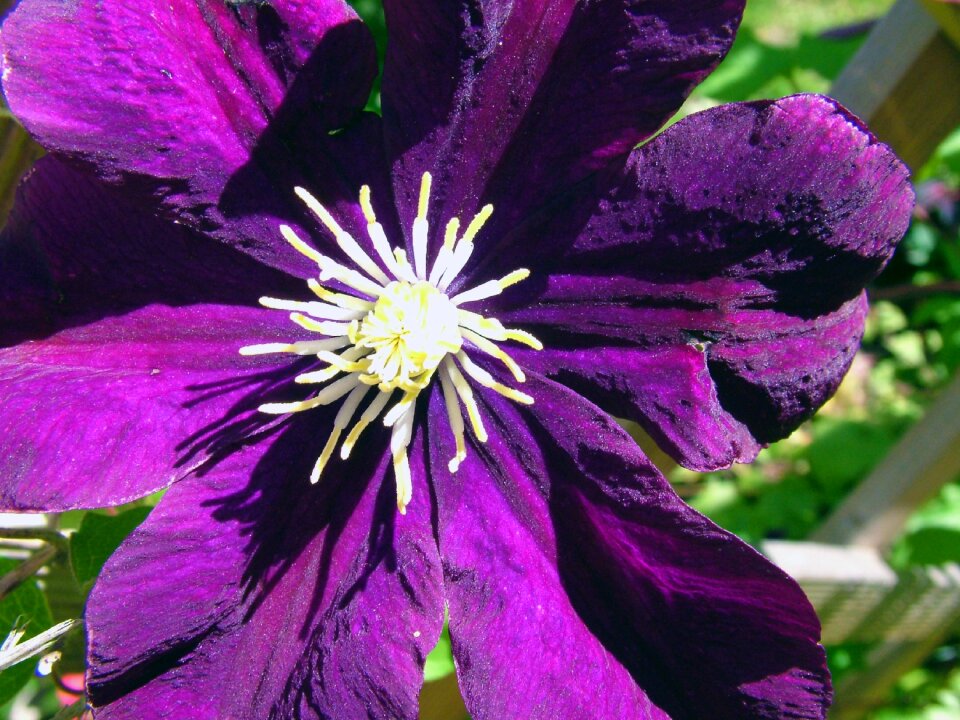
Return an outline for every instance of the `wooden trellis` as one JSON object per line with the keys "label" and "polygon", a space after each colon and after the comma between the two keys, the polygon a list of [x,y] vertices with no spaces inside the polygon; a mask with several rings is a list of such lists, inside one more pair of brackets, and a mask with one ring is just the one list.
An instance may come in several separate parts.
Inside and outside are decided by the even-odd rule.
{"label": "wooden trellis", "polygon": [[[960,378],[958,374],[923,417],[811,538],[811,542],[767,542],[762,546],[768,556],[798,580],[821,617],[825,644],[860,643],[869,645],[862,669],[846,674],[838,685],[830,720],[857,720],[885,701],[893,684],[907,671],[921,663],[960,623],[960,565],[920,568],[897,574],[881,557],[902,530],[910,515],[960,473]],[[879,138],[892,146],[914,170],[920,167],[944,137],[960,124],[960,5],[934,1],[900,0],[874,29],[862,48],[837,80],[831,93],[866,121]]]}

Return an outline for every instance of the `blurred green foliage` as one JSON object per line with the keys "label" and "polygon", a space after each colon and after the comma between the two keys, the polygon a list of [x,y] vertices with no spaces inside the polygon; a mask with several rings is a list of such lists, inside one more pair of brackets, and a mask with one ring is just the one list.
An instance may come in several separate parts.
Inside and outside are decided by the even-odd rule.
{"label": "blurred green foliage", "polygon": [[[44,595],[35,579],[29,578],[14,589],[0,601],[0,644],[14,629],[23,629],[24,633],[21,642],[35,636],[52,625],[51,613]],[[9,701],[32,677],[37,660],[26,660],[0,673],[0,708]],[[0,577],[14,569],[20,563],[0,556]]]}

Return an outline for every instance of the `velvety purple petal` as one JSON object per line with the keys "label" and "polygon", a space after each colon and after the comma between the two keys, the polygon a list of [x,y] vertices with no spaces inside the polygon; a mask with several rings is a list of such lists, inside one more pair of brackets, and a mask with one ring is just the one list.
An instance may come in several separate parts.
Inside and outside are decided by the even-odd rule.
{"label": "velvety purple petal", "polygon": [[6,509],[55,511],[78,507],[98,507],[132,501],[181,477],[219,447],[255,430],[265,419],[255,409],[277,384],[290,380],[290,370],[278,366],[275,357],[260,359],[239,356],[239,348],[246,345],[289,340],[290,331],[284,315],[267,310],[221,305],[201,305],[178,308],[155,305],[57,332],[49,336],[0,349],[0,506]]}
{"label": "velvety purple petal", "polygon": [[486,313],[536,333],[548,348],[541,354],[519,352],[526,364],[565,380],[609,409],[640,421],[682,464],[705,470],[753,458],[759,445],[787,435],[832,394],[850,363],[862,333],[864,311],[862,289],[881,269],[908,225],[913,198],[902,163],[833,101],[814,96],[798,96],[778,101],[727,106],[688,117],[636,152],[622,175],[598,176],[565,206],[521,229],[488,254],[479,274],[492,277],[521,265],[534,269],[532,279],[487,302]]}
{"label": "velvety purple petal", "polygon": [[18,190],[13,210],[0,240],[0,346],[14,343],[17,335],[37,337],[69,325],[74,325],[155,303],[176,306],[198,303],[255,305],[260,295],[291,296],[304,290],[303,281],[266,267],[247,256],[180,225],[155,218],[128,201],[121,193],[49,156],[41,158]]}
{"label": "velvety purple petal", "polygon": [[277,218],[297,221],[304,215],[292,189],[299,184],[323,193],[332,201],[356,194],[361,180],[346,176],[336,146],[355,146],[348,138],[327,135],[355,118],[364,103],[377,68],[372,39],[353,11],[341,0],[280,0],[268,3],[226,3],[221,0],[132,1],[102,0],[23,0],[5,22],[2,31],[4,92],[14,114],[45,146],[83,162],[104,179],[122,184],[129,195],[151,195],[172,215],[193,226],[214,233],[284,268],[297,266],[279,259],[269,241],[276,239]]}
{"label": "velvety purple petal", "polygon": [[488,444],[474,446],[457,474],[450,475],[443,469],[454,448],[439,422],[431,431],[433,479],[437,495],[439,537],[450,616],[450,630],[462,689],[473,718],[669,718],[673,720],[823,718],[830,690],[816,616],[798,586],[752,549],[687,507],[629,438],[609,417],[561,386],[533,375],[524,387],[536,400],[528,409],[486,392],[481,410],[490,435]]}
{"label": "velvety purple petal", "polygon": [[175,717],[247,720],[299,718],[415,718],[425,656],[439,636],[443,620],[439,562],[430,522],[430,502],[424,478],[422,439],[415,439],[411,459],[415,477],[414,499],[404,517],[396,513],[394,482],[383,431],[349,465],[333,463],[318,486],[307,479],[332,417],[318,413],[301,416],[276,437],[228,455],[209,472],[186,479],[169,490],[152,514],[107,563],[89,599],[86,616],[89,638],[88,687],[97,718],[135,720]]}
{"label": "velvety purple petal", "polygon": [[688,93],[721,59],[731,43],[743,9],[743,0],[698,0],[694,2],[614,0],[593,3],[570,0],[488,0],[464,2],[457,0],[385,1],[390,36],[383,79],[383,108],[400,214],[405,221],[413,218],[421,173],[429,171],[435,175],[434,221],[444,222],[453,215],[473,212],[489,201],[497,208],[485,233],[496,237],[552,196],[620,156],[657,130],[678,108]]}
{"label": "velvety purple petal", "polygon": [[142,214],[111,191],[50,157],[42,159],[21,189],[11,218],[0,239],[0,456],[0,505],[21,509],[47,509],[114,504],[134,499],[181,476],[220,443],[260,422],[254,410],[260,396],[290,374],[269,358],[242,358],[237,351],[241,346],[291,338],[291,325],[282,314],[255,307],[259,294],[304,295],[303,283],[261,265],[241,253],[172,224]]}

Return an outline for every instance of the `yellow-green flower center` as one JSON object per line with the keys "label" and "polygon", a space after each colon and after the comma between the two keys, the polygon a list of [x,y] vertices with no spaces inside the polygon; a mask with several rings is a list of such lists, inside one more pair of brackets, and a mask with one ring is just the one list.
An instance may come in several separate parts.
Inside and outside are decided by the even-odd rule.
{"label": "yellow-green flower center", "polygon": [[[297,250],[317,264],[320,278],[306,282],[319,301],[299,301],[264,297],[259,300],[266,307],[288,311],[294,324],[323,338],[241,347],[241,355],[281,353],[315,357],[326,366],[296,376],[296,383],[323,386],[303,401],[263,404],[259,411],[271,414],[295,413],[341,401],[330,435],[311,472],[310,482],[317,482],[341,438],[374,388],[378,389],[340,445],[340,458],[347,459],[365,427],[382,415],[383,424],[392,429],[390,441],[399,510],[403,514],[412,496],[412,477],[406,450],[412,440],[416,399],[436,375],[439,379],[456,451],[448,470],[455,473],[466,456],[465,427],[461,406],[465,409],[477,441],[486,443],[487,435],[469,379],[517,402],[527,404],[534,400],[528,395],[498,382],[491,374],[474,363],[467,351],[488,355],[502,362],[519,384],[526,380],[521,368],[497,343],[514,341],[539,350],[542,346],[534,336],[463,308],[468,304],[494,296],[530,275],[526,269],[518,269],[499,279],[488,281],[451,296],[446,291],[466,265],[474,249],[474,240],[494,210],[491,205],[483,206],[461,235],[459,218],[452,218],[446,226],[442,245],[428,268],[428,208],[432,178],[423,174],[418,210],[412,229],[413,264],[401,248],[392,248],[373,210],[369,187],[360,188],[360,200],[376,262],[311,193],[297,187],[296,193],[316,215],[357,269],[337,263],[305,242],[288,226],[280,226],[281,235]],[[334,280],[348,292],[335,292],[323,286]]]}
{"label": "yellow-green flower center", "polygon": [[359,322],[355,321],[347,334],[354,346],[373,350],[365,359],[369,363],[360,382],[377,385],[381,391],[400,389],[410,393],[425,388],[446,355],[459,352],[463,343],[456,309],[448,297],[428,282],[395,281],[387,285],[370,312]]}

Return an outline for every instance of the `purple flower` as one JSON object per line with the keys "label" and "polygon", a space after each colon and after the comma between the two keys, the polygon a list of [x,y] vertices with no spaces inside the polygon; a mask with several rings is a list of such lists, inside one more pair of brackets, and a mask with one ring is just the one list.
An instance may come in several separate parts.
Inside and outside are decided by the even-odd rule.
{"label": "purple flower", "polygon": [[904,167],[851,116],[827,98],[807,96],[717,108],[683,120],[643,146],[729,48],[743,7],[738,0],[471,0],[386,0],[390,36],[383,81],[383,119],[361,112],[377,67],[371,36],[341,0],[224,3],[220,0],[23,0],[2,27],[4,91],[14,115],[51,151],[24,184],[0,248],[0,506],[26,511],[120,504],[170,485],[160,504],[107,564],[88,602],[89,690],[99,718],[414,718],[425,655],[438,639],[446,609],[461,688],[474,718],[823,718],[830,691],[816,619],[799,587],[750,548],[688,508],[606,412],[635,419],[685,466],[705,470],[752,459],[763,444],[788,434],[833,392],[857,348],[866,309],[862,287],[884,264],[908,222],[912,200]]}

